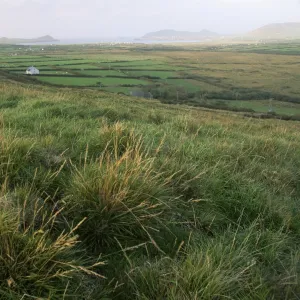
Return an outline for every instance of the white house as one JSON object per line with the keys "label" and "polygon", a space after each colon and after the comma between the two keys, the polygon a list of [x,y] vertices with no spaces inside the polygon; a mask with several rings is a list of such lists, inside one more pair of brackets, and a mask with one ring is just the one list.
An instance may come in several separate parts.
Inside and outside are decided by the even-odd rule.
{"label": "white house", "polygon": [[26,71],[26,74],[31,75],[38,75],[40,73],[38,69],[32,66],[33,67],[29,67]]}

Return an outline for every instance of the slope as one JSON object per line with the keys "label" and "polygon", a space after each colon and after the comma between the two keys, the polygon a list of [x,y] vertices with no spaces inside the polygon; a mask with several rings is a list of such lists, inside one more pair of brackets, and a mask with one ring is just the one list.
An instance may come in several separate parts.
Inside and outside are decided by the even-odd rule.
{"label": "slope", "polygon": [[299,39],[300,37],[300,23],[277,23],[273,24],[270,24],[257,29],[247,34],[249,35],[246,36],[258,39],[273,39],[277,40],[286,39]]}
{"label": "slope", "polygon": [[296,299],[300,292],[299,277],[299,232],[300,160],[298,152],[300,146],[299,123],[247,119],[235,114],[164,105],[154,101],[141,100],[97,91],[39,87],[0,80],[1,130],[0,180],[1,186],[0,211],[0,299],[19,299],[23,297],[53,299],[212,299],[216,298],[247,299]]}

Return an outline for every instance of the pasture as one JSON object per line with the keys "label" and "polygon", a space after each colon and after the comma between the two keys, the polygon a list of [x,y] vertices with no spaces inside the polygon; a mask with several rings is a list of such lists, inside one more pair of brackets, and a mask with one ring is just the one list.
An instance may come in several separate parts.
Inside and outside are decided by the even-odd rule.
{"label": "pasture", "polygon": [[13,76],[22,81],[26,67],[33,65],[40,69],[40,76],[31,79],[36,83],[72,87],[88,87],[117,93],[147,95],[166,103],[185,104],[196,106],[210,105],[214,106],[216,102],[223,103],[223,109],[252,110],[256,112],[269,112],[268,105],[261,104],[273,99],[278,104],[271,108],[276,114],[299,115],[297,103],[300,103],[300,87],[299,83],[300,75],[300,56],[296,55],[300,44],[293,44],[245,45],[216,45],[212,46],[195,44],[178,46],[157,46],[153,47],[145,45],[117,45],[113,47],[106,45],[41,46],[10,46],[1,50],[0,71]]}

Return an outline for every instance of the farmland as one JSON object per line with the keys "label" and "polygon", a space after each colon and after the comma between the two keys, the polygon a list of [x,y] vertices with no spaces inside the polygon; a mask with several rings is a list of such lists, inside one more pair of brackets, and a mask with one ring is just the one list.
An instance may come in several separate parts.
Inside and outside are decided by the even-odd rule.
{"label": "farmland", "polygon": [[33,65],[39,68],[41,75],[30,79],[34,82],[44,84],[69,87],[87,87],[117,93],[145,95],[158,99],[164,103],[183,104],[198,106],[213,106],[217,103],[225,109],[234,109],[264,113],[269,111],[269,100],[273,99],[276,104],[271,110],[276,114],[299,115],[298,103],[300,103],[300,87],[298,83],[300,78],[300,58],[297,51],[299,44],[237,45],[226,46],[220,45],[208,46],[202,45],[164,46],[126,45],[113,46],[103,45],[51,46],[30,46],[16,47],[12,46],[1,49],[0,66],[0,71],[15,77],[16,81],[29,80],[24,74],[26,67]]}

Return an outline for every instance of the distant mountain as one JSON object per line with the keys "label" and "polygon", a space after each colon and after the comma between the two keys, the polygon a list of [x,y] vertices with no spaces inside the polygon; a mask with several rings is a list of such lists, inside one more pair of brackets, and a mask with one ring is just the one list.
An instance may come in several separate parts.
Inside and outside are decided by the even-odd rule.
{"label": "distant mountain", "polygon": [[172,30],[160,30],[162,31],[152,32],[145,35],[140,39],[145,40],[173,40],[177,41],[184,40],[203,40],[212,39],[220,37],[218,33],[212,32],[208,30],[203,30],[199,32],[180,31]]}
{"label": "distant mountain", "polygon": [[29,43],[35,43],[52,42],[59,41],[48,35],[34,39],[30,39],[14,38],[5,38],[7,37],[0,38],[0,44],[12,44]]}
{"label": "distant mountain", "polygon": [[275,40],[290,39],[299,39],[300,37],[300,23],[273,23],[275,24],[270,24],[257,29],[253,31],[248,33],[246,36],[247,37],[255,39],[271,39]]}

